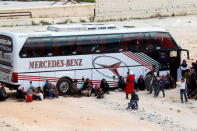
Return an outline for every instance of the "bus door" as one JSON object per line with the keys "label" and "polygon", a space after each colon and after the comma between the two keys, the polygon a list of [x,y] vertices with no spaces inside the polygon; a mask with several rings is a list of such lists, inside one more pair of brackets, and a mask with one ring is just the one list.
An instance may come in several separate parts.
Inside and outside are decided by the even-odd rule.
{"label": "bus door", "polygon": [[[177,60],[179,63],[177,63],[177,66],[179,66],[179,68],[177,69],[177,79],[179,81],[181,80],[181,77],[182,77],[182,73],[181,73],[180,64],[181,64],[183,59],[188,60],[191,58],[189,57],[189,51],[185,49],[182,49],[178,51],[178,56],[177,56],[177,59],[179,59]],[[179,61],[178,60],[179,60]]]}
{"label": "bus door", "polygon": [[180,59],[179,55],[180,57],[180,52],[176,50],[173,50],[169,51],[170,55],[169,62],[170,70],[170,74],[172,78],[176,81],[177,81],[177,76],[179,76],[179,74],[177,70],[178,70],[180,63]]}

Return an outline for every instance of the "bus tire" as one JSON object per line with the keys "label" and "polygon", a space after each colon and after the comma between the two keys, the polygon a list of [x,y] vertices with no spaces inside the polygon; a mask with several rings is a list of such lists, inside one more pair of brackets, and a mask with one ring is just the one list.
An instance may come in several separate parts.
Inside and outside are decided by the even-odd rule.
{"label": "bus tire", "polygon": [[69,78],[64,78],[66,77],[62,78],[58,81],[56,86],[58,90],[60,95],[66,95],[67,94],[72,82]]}

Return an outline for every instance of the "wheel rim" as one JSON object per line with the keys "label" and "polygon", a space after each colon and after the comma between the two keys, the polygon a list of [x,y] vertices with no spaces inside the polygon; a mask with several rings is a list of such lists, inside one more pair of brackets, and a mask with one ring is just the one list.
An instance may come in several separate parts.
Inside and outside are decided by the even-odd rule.
{"label": "wheel rim", "polygon": [[60,92],[63,92],[64,93],[68,91],[69,87],[69,83],[67,82],[62,82],[59,87]]}

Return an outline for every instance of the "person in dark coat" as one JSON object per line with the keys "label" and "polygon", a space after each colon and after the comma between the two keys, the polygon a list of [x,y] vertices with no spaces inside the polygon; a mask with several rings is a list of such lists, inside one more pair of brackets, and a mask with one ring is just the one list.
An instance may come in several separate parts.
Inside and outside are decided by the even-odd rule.
{"label": "person in dark coat", "polygon": [[196,77],[195,70],[193,69],[191,69],[191,73],[189,77],[190,83],[191,81],[191,93],[197,88]]}
{"label": "person in dark coat", "polygon": [[186,60],[183,60],[181,65],[180,65],[182,73],[182,78],[186,72],[186,71],[188,68],[188,66]]}
{"label": "person in dark coat", "polygon": [[126,81],[126,86],[125,91],[126,95],[126,99],[128,99],[128,94],[132,94],[134,90],[134,86],[135,76],[134,77],[133,73],[129,74],[128,75]]}
{"label": "person in dark coat", "polygon": [[25,100],[25,96],[24,91],[25,93],[24,88],[24,86],[22,85],[20,85],[17,90],[16,93],[16,98],[20,100]]}
{"label": "person in dark coat", "polygon": [[128,105],[127,109],[138,109],[138,104],[139,98],[137,94],[136,94],[134,90],[133,93],[131,95],[130,103],[128,103]]}
{"label": "person in dark coat", "polygon": [[123,77],[121,76],[120,76],[118,85],[120,89],[125,90],[126,84],[126,83]]}
{"label": "person in dark coat", "polygon": [[104,93],[108,93],[109,95],[109,86],[106,80],[104,79],[101,80],[100,88],[102,88],[102,90]]}
{"label": "person in dark coat", "polygon": [[143,75],[140,75],[140,76],[137,82],[137,87],[138,85],[139,90],[145,90],[146,86],[145,88],[145,84],[144,80]]}

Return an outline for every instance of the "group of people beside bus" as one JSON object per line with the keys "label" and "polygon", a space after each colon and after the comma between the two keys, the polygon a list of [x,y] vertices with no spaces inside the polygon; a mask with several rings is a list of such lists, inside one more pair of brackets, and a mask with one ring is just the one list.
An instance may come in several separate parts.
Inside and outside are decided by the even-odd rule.
{"label": "group of people beside bus", "polygon": [[94,86],[90,80],[91,79],[87,78],[81,88],[79,88],[77,87],[78,81],[76,80],[74,80],[73,85],[72,83],[71,88],[69,88],[68,94],[73,95],[80,95],[89,96],[93,95],[97,97],[98,99],[103,98],[104,98],[104,94],[106,93],[109,94],[109,85],[105,79],[102,79],[100,83],[98,83]]}
{"label": "group of people beside bus", "polygon": [[[28,102],[30,102],[34,100],[44,100],[42,99],[47,98],[51,99],[54,98],[58,98],[59,94],[59,93],[55,85],[54,85],[47,80],[46,81],[43,87],[44,88],[39,87],[35,88],[33,85],[32,81],[30,81],[30,83],[29,87],[27,91],[24,90],[24,86],[23,85],[19,86],[17,91],[16,92],[16,98],[18,98],[20,100],[25,100]],[[93,86],[92,82],[87,78],[84,82],[83,86],[80,88],[77,87],[78,83],[77,79],[73,81],[70,87],[67,92],[67,95],[78,96],[89,96],[94,95],[98,99],[104,98],[104,94],[106,93],[109,94],[109,85],[105,79],[102,79],[100,83],[99,83],[95,86]],[[3,90],[3,87],[2,88]]]}
{"label": "group of people beside bus", "polygon": [[182,78],[185,82],[185,90],[181,92],[184,92],[182,93],[183,95],[186,94],[185,96],[189,98],[196,99],[197,101],[197,61],[192,63],[192,67],[191,65],[190,69],[186,61],[186,60],[183,60],[182,64],[180,65],[182,73]]}

